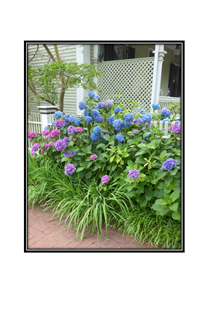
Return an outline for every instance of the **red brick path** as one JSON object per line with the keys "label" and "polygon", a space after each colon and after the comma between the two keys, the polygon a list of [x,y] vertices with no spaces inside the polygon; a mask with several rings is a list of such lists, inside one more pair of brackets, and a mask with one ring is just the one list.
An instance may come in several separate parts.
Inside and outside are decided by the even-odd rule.
{"label": "red brick path", "polygon": [[105,234],[105,227],[103,230],[101,238],[97,242],[97,235],[96,233],[88,237],[84,237],[83,241],[79,240],[80,234],[76,242],[76,233],[75,229],[70,229],[67,233],[66,227],[63,220],[61,223],[49,214],[49,211],[43,211],[39,208],[36,205],[33,209],[29,206],[28,213],[28,249],[55,248],[76,248],[74,249],[82,248],[84,249],[89,248],[93,248],[97,249],[101,248],[110,248],[141,249],[152,249],[154,248],[146,244],[142,245],[137,242],[133,242],[132,238],[122,234],[122,232],[120,233],[116,230],[109,229],[107,235],[107,240]]}

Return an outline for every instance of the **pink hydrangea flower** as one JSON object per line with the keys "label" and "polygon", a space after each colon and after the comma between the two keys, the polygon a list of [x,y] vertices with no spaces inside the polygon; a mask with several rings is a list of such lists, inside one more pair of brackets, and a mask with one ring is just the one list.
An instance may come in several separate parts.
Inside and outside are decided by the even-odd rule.
{"label": "pink hydrangea flower", "polygon": [[65,125],[65,121],[62,119],[60,119],[56,121],[55,124],[56,127],[60,127]]}
{"label": "pink hydrangea flower", "polygon": [[110,179],[108,175],[104,175],[101,179],[101,182],[103,183],[107,183],[111,180]]}
{"label": "pink hydrangea flower", "polygon": [[77,130],[79,132],[83,132],[83,129],[80,127],[76,127],[75,130]]}
{"label": "pink hydrangea flower", "polygon": [[30,139],[33,138],[35,136],[37,136],[37,133],[32,132],[34,131],[29,131],[28,134],[28,139],[32,140]]}
{"label": "pink hydrangea flower", "polygon": [[119,134],[123,134],[120,132],[116,133]]}
{"label": "pink hydrangea flower", "polygon": [[92,155],[89,157],[93,160],[97,159],[99,157],[96,155]]}
{"label": "pink hydrangea flower", "polygon": [[42,154],[44,151],[44,149],[42,147],[41,150]]}
{"label": "pink hydrangea flower", "polygon": [[179,124],[174,124],[169,127],[169,131],[176,133],[181,133],[181,128]]}
{"label": "pink hydrangea flower", "polygon": [[43,130],[42,135],[43,136],[45,136],[49,134],[50,132],[50,130]]}
{"label": "pink hydrangea flower", "polygon": [[49,142],[48,146],[54,146],[56,144],[52,141],[50,142]]}
{"label": "pink hydrangea flower", "polygon": [[55,129],[51,131],[50,134],[51,137],[59,137],[60,133],[60,131],[56,129]]}
{"label": "pink hydrangea flower", "polygon": [[36,156],[38,154],[33,152],[31,154],[32,156]]}

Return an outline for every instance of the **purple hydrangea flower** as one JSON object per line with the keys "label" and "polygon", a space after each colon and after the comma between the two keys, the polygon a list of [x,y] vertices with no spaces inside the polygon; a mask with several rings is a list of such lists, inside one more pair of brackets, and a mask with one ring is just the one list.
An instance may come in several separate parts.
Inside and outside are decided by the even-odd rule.
{"label": "purple hydrangea flower", "polygon": [[169,131],[172,132],[177,133],[181,133],[181,126],[178,124],[174,124],[170,126]]}
{"label": "purple hydrangea flower", "polygon": [[140,131],[136,129],[132,131],[132,134],[135,134],[139,132]]}
{"label": "purple hydrangea flower", "polygon": [[171,158],[169,158],[162,164],[162,168],[168,171],[175,167],[176,167],[176,163],[179,162]]}
{"label": "purple hydrangea flower", "polygon": [[113,102],[109,100],[106,100],[104,104],[104,107],[107,109],[111,108],[113,106]]}
{"label": "purple hydrangea flower", "polygon": [[73,157],[76,153],[73,151],[69,152],[71,153],[68,152],[64,152],[64,157],[69,157],[69,158]]}
{"label": "purple hydrangea flower", "polygon": [[65,167],[65,171],[63,172],[67,175],[71,174],[71,175],[75,172],[76,168],[75,167],[73,164],[67,164]]}
{"label": "purple hydrangea flower", "polygon": [[168,110],[166,109],[168,108],[164,108],[161,110],[161,114],[165,116],[166,116]]}
{"label": "purple hydrangea flower", "polygon": [[142,119],[138,118],[136,119],[134,119],[133,122],[135,124],[140,125],[144,123],[144,121]]}
{"label": "purple hydrangea flower", "polygon": [[37,151],[40,147],[40,145],[36,143],[32,146],[32,150],[31,148],[32,151]]}
{"label": "purple hydrangea flower", "polygon": [[69,142],[69,138],[65,136],[65,137],[61,139],[64,140],[67,144]]}
{"label": "purple hydrangea flower", "polygon": [[135,169],[134,169],[130,171],[127,176],[128,176],[132,179],[135,178],[139,178],[139,170]]}
{"label": "purple hydrangea flower", "polygon": [[105,103],[103,102],[99,102],[98,104],[98,108],[101,109],[103,109],[105,105]]}
{"label": "purple hydrangea flower", "polygon": [[74,134],[75,132],[75,127],[71,126],[70,126],[67,128],[68,134]]}
{"label": "purple hydrangea flower", "polygon": [[65,121],[62,119],[60,119],[55,122],[55,127],[59,128],[60,127],[65,125]]}
{"label": "purple hydrangea flower", "polygon": [[61,151],[66,149],[66,145],[67,146],[65,141],[62,139],[60,139],[56,141],[54,147],[55,145],[55,149],[58,151]]}
{"label": "purple hydrangea flower", "polygon": [[28,131],[28,139],[32,140],[30,139],[32,138],[37,135],[37,134],[32,131]]}
{"label": "purple hydrangea flower", "polygon": [[104,175],[101,179],[101,182],[103,183],[107,183],[111,180],[110,179],[108,175]]}

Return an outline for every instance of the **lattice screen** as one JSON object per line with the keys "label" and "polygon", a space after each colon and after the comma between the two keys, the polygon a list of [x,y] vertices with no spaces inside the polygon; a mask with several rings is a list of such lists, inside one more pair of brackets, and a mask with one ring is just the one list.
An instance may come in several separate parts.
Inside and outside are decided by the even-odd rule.
{"label": "lattice screen", "polygon": [[[152,82],[153,76],[154,58],[153,57],[149,58],[141,58],[125,60],[110,61],[106,62],[98,63],[98,67],[104,74],[98,81],[100,88],[103,92],[99,93],[101,100],[105,101],[106,99],[115,100],[113,95],[123,93],[123,97],[122,102],[128,107],[132,108],[132,105],[127,102],[132,101],[138,101],[139,103],[140,109],[145,109],[146,111],[150,111],[151,103]],[[136,113],[136,109],[131,112]]]}

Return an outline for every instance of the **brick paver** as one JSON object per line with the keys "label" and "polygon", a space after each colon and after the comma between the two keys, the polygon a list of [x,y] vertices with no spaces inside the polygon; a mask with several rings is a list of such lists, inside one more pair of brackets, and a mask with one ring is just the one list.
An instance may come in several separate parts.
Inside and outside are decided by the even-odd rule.
{"label": "brick paver", "polygon": [[108,229],[107,239],[105,236],[105,227],[102,228],[102,234],[101,238],[97,240],[97,234],[95,233],[91,236],[86,236],[86,231],[82,242],[80,239],[80,234],[78,234],[78,238],[76,242],[76,233],[75,229],[69,229],[68,232],[63,220],[61,222],[61,223],[52,216],[53,212],[49,215],[49,211],[45,211],[45,212],[36,206],[34,208],[28,207],[28,249],[58,248],[67,249],[100,249],[109,249],[107,248],[116,249],[141,249],[153,249],[150,245],[144,244],[143,245],[135,241],[133,242],[132,238],[126,235],[124,235],[116,229]]}

